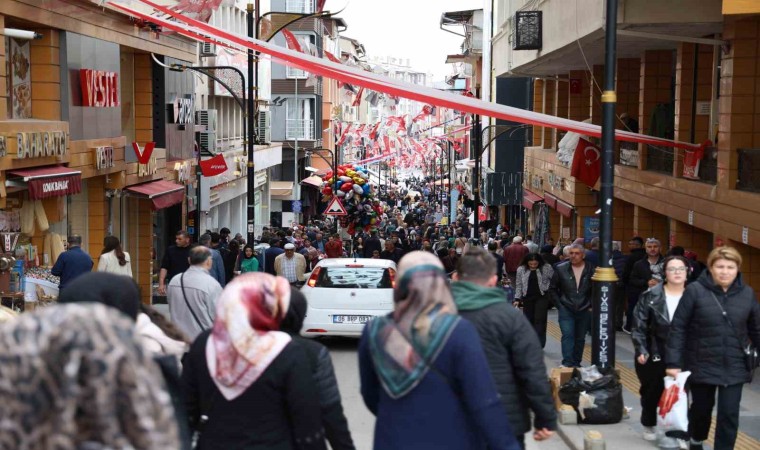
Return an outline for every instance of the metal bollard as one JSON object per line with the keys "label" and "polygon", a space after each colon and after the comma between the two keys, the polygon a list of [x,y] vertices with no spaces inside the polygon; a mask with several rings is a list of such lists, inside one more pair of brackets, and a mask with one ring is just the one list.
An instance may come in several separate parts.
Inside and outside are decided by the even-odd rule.
{"label": "metal bollard", "polygon": [[601,433],[597,431],[591,430],[586,433],[584,439],[584,450],[606,450],[606,444]]}

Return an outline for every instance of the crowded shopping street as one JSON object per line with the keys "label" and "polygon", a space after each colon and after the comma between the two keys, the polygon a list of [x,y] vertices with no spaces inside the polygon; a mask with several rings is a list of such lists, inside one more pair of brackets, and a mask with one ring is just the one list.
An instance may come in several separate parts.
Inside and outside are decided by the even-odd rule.
{"label": "crowded shopping street", "polygon": [[0,450],[760,450],[760,192],[760,0],[352,0],[0,0],[0,354]]}

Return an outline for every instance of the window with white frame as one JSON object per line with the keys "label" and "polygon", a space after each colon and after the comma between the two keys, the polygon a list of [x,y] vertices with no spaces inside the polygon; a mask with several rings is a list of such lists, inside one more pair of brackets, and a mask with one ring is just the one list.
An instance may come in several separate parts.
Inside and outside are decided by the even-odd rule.
{"label": "window with white frame", "polygon": [[288,98],[285,103],[286,109],[286,140],[293,140],[297,139],[306,140],[315,140],[314,109],[315,102],[313,98],[302,99]]}
{"label": "window with white frame", "polygon": [[[313,34],[294,33],[294,35],[299,42],[304,52],[309,54],[316,55],[316,46],[315,42],[316,38]],[[306,71],[288,66],[286,68],[286,78],[291,79],[306,79],[309,75]]]}
{"label": "window with white frame", "polygon": [[314,0],[286,0],[286,12],[291,13],[297,13],[310,14],[314,13]]}

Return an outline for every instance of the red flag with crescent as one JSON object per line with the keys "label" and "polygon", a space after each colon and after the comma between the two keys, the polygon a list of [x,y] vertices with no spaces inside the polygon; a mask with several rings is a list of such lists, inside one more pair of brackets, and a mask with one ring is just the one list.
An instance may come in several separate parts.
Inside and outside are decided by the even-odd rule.
{"label": "red flag with crescent", "polygon": [[601,149],[585,139],[580,139],[575,149],[571,170],[571,175],[585,184],[590,187],[595,186],[600,176],[601,170]]}

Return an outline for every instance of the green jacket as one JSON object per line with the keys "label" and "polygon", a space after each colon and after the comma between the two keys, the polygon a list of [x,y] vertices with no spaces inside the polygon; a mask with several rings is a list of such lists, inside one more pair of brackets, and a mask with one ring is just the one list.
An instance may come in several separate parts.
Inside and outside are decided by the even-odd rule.
{"label": "green jacket", "polygon": [[506,303],[506,295],[502,289],[494,287],[484,287],[471,282],[461,281],[451,283],[451,289],[454,300],[458,310],[463,311],[476,310],[481,309],[496,303]]}

